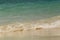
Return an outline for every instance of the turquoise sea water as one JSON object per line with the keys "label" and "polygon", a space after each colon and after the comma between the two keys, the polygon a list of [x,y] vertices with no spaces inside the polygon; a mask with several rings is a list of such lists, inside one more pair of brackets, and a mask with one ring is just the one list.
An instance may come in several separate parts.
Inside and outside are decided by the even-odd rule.
{"label": "turquoise sea water", "polygon": [[38,20],[46,18],[49,18],[55,16],[59,16],[60,14],[60,1],[54,1],[48,2],[50,1],[46,2],[48,1],[39,1],[37,2],[23,2],[19,3],[21,2],[17,3],[4,3],[0,4],[0,23],[3,24],[1,23],[6,23],[18,21],[29,21]]}
{"label": "turquoise sea water", "polygon": [[[22,0],[19,1],[19,0],[0,0],[0,24],[6,24],[6,23],[16,22],[17,21],[17,22],[20,21],[20,22],[23,22],[23,21],[35,21],[36,20],[46,19],[46,18],[54,17],[54,16],[60,16],[60,0],[56,0],[54,1],[54,0],[38,0],[38,1],[37,0],[23,0],[23,1]],[[16,36],[16,37],[6,37],[6,35],[4,37],[0,38],[1,40],[59,40],[60,39],[60,36],[50,36],[50,34],[49,34],[49,36],[43,36],[43,37],[39,35],[39,36],[36,36],[35,35],[33,36],[33,35],[28,35],[27,37],[23,37],[21,38],[19,36]],[[55,30],[54,33],[56,33]],[[24,2],[23,2],[24,1]],[[5,26],[4,26],[5,27]],[[50,33],[50,32],[49,33]],[[16,34],[17,35],[17,34]]]}

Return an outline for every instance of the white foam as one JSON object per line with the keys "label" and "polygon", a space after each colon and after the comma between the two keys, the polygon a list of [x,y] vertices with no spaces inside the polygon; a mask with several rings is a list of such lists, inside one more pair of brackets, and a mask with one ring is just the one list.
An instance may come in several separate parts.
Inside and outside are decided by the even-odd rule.
{"label": "white foam", "polygon": [[[17,24],[7,25],[6,28],[4,29],[3,28],[0,28],[0,32],[9,32],[14,30],[17,30],[22,28],[22,29],[28,30],[28,29],[33,29],[33,28],[54,28],[60,26],[60,20],[56,20],[57,21],[51,22],[51,23],[43,23],[43,24],[38,24],[38,23],[30,23],[30,24],[19,23],[19,24],[17,23]],[[5,29],[7,29],[5,30]],[[4,27],[4,26],[3,26]]]}
{"label": "white foam", "polygon": [[46,23],[39,25],[43,28],[54,28],[59,26],[60,24],[60,20],[56,20],[58,21],[53,22],[49,24],[50,23]]}

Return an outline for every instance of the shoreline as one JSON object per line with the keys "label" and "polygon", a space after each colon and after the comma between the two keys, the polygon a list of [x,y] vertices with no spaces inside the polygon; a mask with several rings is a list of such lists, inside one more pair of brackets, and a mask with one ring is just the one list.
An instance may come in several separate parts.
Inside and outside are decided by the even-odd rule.
{"label": "shoreline", "polygon": [[[52,17],[51,19],[39,21],[32,22],[28,23],[29,22],[25,23],[19,23],[19,22],[6,25],[1,25],[0,28],[0,37],[7,36],[12,36],[10,37],[18,35],[19,37],[22,36],[20,37],[24,36],[22,37],[32,35],[32,36],[36,35],[45,36],[56,36],[54,35],[59,36],[60,34],[60,30],[59,32],[60,28],[60,16],[56,16],[58,17]],[[55,19],[55,20],[54,21],[54,19]],[[49,22],[49,20],[50,20],[50,21]]]}

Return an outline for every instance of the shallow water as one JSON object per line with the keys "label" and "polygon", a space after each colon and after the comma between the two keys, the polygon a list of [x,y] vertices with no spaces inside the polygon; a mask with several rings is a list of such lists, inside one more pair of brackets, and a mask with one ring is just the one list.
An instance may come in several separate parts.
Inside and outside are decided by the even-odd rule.
{"label": "shallow water", "polygon": [[31,21],[43,19],[48,18],[55,16],[59,16],[60,14],[60,1],[50,1],[52,2],[44,1],[38,1],[36,2],[27,2],[13,3],[6,3],[0,4],[0,24],[8,23],[18,21],[22,21],[20,22],[27,21]]}
{"label": "shallow water", "polygon": [[1,38],[0,40],[59,40],[60,38],[60,36],[46,36],[48,37],[44,36],[46,37],[36,36],[31,36],[33,37],[30,36],[28,37],[21,38],[13,37],[9,37]]}
{"label": "shallow water", "polygon": [[[23,2],[22,0],[16,0],[15,2],[14,0],[9,0],[8,1],[6,0],[4,1],[4,0],[0,0],[0,26],[2,23],[3,29],[4,27],[7,27],[3,25],[3,24],[9,24],[9,23],[18,22],[20,23],[20,22],[30,22],[31,21],[41,20],[42,19],[44,20],[44,19],[49,19],[48,22],[50,22],[51,21],[51,19],[49,19],[50,17],[54,17],[54,16],[60,16],[60,0],[56,0],[55,2],[54,0],[43,0],[41,1],[41,0],[39,0],[37,1],[37,0],[34,0],[32,1],[32,0],[30,1],[30,0],[24,0]],[[59,40],[60,39],[60,36],[50,36],[50,34],[48,36],[40,36],[40,35],[37,35],[35,36],[35,35],[29,35],[28,36],[27,35],[24,37],[21,38],[21,37],[17,36],[16,37],[6,37],[6,35],[3,35],[3,37],[2,38],[0,38],[0,40]],[[56,18],[52,18],[53,20],[56,20],[56,22],[53,22],[54,23],[53,26],[59,24],[58,26],[60,25],[59,23],[60,21],[57,22],[57,19],[59,19],[60,20],[60,17],[59,18],[57,17]],[[51,33],[53,35],[59,34],[59,31],[57,31],[56,32],[51,30],[51,31],[48,31],[47,33],[45,32],[47,34],[47,33]],[[42,27],[48,26],[46,25]],[[44,34],[44,32],[41,33]],[[51,25],[49,25],[51,27]],[[11,27],[11,26],[8,26]],[[25,26],[25,27],[27,27]],[[56,33],[54,34],[54,33]],[[40,22],[41,23],[41,22]],[[37,25],[38,26],[38,25]],[[5,30],[4,30],[5,31]],[[54,33],[53,32],[54,32]],[[32,33],[33,34],[33,33]],[[35,34],[35,33],[34,33]],[[17,35],[17,34],[16,34]]]}

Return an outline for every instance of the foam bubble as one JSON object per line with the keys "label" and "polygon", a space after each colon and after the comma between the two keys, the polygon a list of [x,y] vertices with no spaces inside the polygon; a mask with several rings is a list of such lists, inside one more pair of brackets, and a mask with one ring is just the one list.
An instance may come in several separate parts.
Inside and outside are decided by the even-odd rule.
{"label": "foam bubble", "polygon": [[[37,22],[33,23],[17,23],[19,22],[15,23],[9,24],[5,26],[3,24],[0,28],[0,32],[12,32],[16,30],[22,30],[20,29],[27,30],[32,29],[33,30],[35,28],[52,28],[59,27],[60,25],[60,19],[58,20],[56,20],[49,23],[47,22],[46,24],[43,20],[43,24],[42,22],[38,22],[37,24]],[[58,18],[57,16],[56,18]],[[48,21],[49,21],[49,20],[48,19]],[[1,29],[1,27],[2,27],[2,28]]]}

